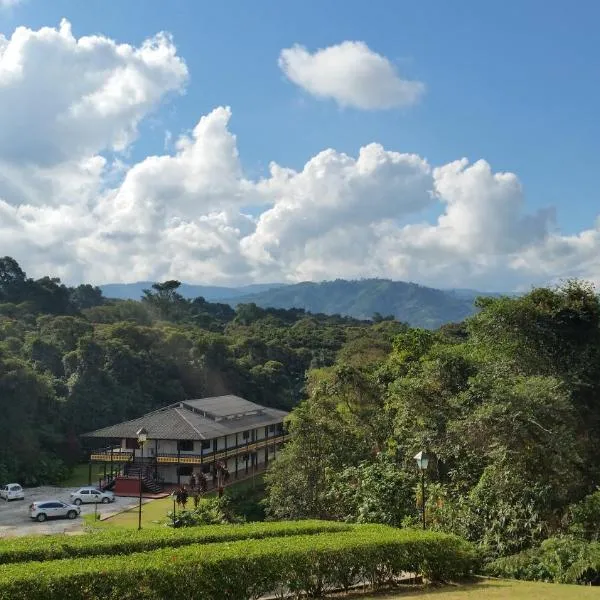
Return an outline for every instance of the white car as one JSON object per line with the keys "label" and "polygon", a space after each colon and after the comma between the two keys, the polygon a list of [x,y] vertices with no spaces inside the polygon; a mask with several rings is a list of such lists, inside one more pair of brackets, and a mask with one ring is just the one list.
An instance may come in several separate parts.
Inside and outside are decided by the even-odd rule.
{"label": "white car", "polygon": [[24,501],[24,491],[21,485],[14,483],[4,485],[0,486],[0,498],[1,498],[7,501],[15,500],[19,499]]}
{"label": "white car", "polygon": [[65,518],[74,519],[80,514],[81,510],[79,506],[69,504],[56,500],[49,500],[45,501],[37,501],[32,503],[29,508],[30,510],[30,517],[40,522],[43,522],[50,518]]}
{"label": "white car", "polygon": [[83,487],[78,490],[70,494],[71,499],[74,504],[79,505],[86,503],[101,503],[106,504],[115,501],[114,493],[110,491],[101,491],[94,487]]}

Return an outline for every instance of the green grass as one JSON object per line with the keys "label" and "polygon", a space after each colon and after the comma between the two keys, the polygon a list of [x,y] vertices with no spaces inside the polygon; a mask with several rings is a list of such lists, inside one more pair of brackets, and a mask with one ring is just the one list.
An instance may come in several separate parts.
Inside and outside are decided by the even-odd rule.
{"label": "green grass", "polygon": [[[76,465],[68,478],[58,484],[61,487],[76,487],[88,485],[89,481],[89,467],[87,463],[84,464]],[[97,472],[97,466],[92,468],[92,484],[98,481],[99,477],[103,477],[103,472]]]}
{"label": "green grass", "polygon": [[366,598],[362,596],[355,596],[366,600],[403,600],[411,598],[418,600],[555,600],[584,600],[600,598],[600,590],[591,587],[505,580],[495,580],[481,579],[474,583],[454,586],[442,586],[429,590],[416,590],[377,595]]}
{"label": "green grass", "polygon": [[[161,527],[167,518],[167,513],[173,510],[173,500],[171,496],[166,498],[148,501],[142,505],[142,527]],[[122,527],[127,528],[138,527],[138,507],[136,503],[135,507],[120,513],[106,520],[97,522],[99,527]],[[264,489],[262,475],[257,475],[254,482],[250,479],[236,482],[227,487],[227,492],[234,495],[241,494],[249,494],[252,500],[252,491],[255,490],[259,494]],[[194,506],[190,498],[187,507],[188,509]],[[85,520],[90,524],[94,524],[93,518]],[[206,495],[206,497],[212,496],[216,493],[212,492]],[[241,506],[243,514],[245,506]],[[240,504],[246,502],[241,499]]]}

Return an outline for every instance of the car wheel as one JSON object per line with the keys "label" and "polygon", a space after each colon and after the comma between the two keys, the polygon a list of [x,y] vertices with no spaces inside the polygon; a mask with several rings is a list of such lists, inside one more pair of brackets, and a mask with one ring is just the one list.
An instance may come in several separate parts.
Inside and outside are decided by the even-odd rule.
{"label": "car wheel", "polygon": [[70,510],[67,514],[67,518],[70,519],[75,519],[77,516],[77,512],[73,510]]}
{"label": "car wheel", "polygon": [[106,504],[110,501],[108,497],[103,497],[101,502],[103,503],[101,504]]}
{"label": "car wheel", "polygon": [[80,506],[82,504],[82,500],[80,498],[76,498],[78,499],[75,499],[74,504],[77,504],[75,505]]}
{"label": "car wheel", "polygon": [[41,513],[37,515],[36,520],[39,522],[44,522],[47,518],[46,514],[42,513]]}

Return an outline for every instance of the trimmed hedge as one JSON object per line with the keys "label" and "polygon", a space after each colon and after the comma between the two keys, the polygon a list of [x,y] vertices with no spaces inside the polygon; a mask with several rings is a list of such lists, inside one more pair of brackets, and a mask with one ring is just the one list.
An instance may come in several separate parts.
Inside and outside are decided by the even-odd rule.
{"label": "trimmed hedge", "polygon": [[473,546],[457,537],[445,534],[395,529],[383,526],[358,526],[349,531],[308,536],[290,536],[257,540],[168,548],[137,554],[3,565],[0,569],[0,600],[112,600],[164,600],[245,600],[269,594],[284,594],[321,596],[335,589],[347,589],[355,583],[365,582],[377,589],[383,587],[405,572],[421,573],[433,580],[454,579],[468,574],[476,567],[477,557]]}
{"label": "trimmed hedge", "polygon": [[33,536],[0,540],[0,564],[91,556],[121,554],[154,550],[169,547],[178,547],[197,543],[208,544],[230,541],[333,532],[348,531],[353,527],[345,523],[311,520],[288,522],[272,522],[231,525],[215,525],[181,529],[162,528],[158,529],[104,531],[80,536],[69,536],[62,534],[42,537]]}

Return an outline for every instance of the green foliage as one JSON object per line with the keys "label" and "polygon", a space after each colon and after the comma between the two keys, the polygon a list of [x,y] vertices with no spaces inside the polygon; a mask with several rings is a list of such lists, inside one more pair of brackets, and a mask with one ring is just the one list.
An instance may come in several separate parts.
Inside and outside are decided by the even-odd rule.
{"label": "green foliage", "polygon": [[379,526],[363,526],[350,532],[305,536],[295,536],[207,545],[196,544],[178,548],[169,548],[146,553],[15,564],[0,566],[0,599],[51,600],[61,598],[79,599],[122,598],[132,599],[193,598],[228,600],[255,598],[271,593],[318,597],[340,588],[347,590],[352,584],[364,582],[376,589],[384,587],[403,572],[420,572],[432,580],[447,580],[466,575],[476,566],[477,557],[471,546],[457,538],[441,534],[396,530]]}
{"label": "green foliage", "polygon": [[600,541],[600,490],[599,490],[582,499],[582,500],[569,506],[565,516],[565,520],[569,533],[579,539],[591,541]]}
{"label": "green foliage", "polygon": [[289,410],[305,397],[306,372],[314,365],[329,366],[335,362],[337,354],[367,331],[373,344],[379,344],[384,355],[399,324],[390,320],[376,325],[338,316],[310,315],[303,310],[265,309],[247,304],[234,309],[229,305],[182,297],[177,280],[150,285],[142,301],[117,301],[104,299],[98,288],[85,284],[72,289],[49,277],[31,281],[12,258],[0,259],[0,390],[7,390],[0,400],[7,417],[0,427],[7,435],[0,438],[0,472],[3,479],[15,479],[24,483],[55,482],[68,467],[86,458],[79,445],[78,435],[137,416],[183,399],[234,393],[262,404]]}
{"label": "green foliage", "polygon": [[307,521],[256,523],[229,525],[216,525],[179,529],[145,529],[141,531],[125,530],[103,530],[82,536],[71,536],[63,535],[18,537],[0,539],[0,564],[34,561],[45,561],[76,557],[128,554],[134,552],[144,552],[164,548],[173,548],[194,544],[212,544],[239,540],[258,539],[286,536],[313,535],[351,530],[351,526],[342,523],[305,520]]}
{"label": "green foliage", "polygon": [[485,572],[494,576],[518,579],[544,581],[562,583],[596,585],[600,584],[600,543],[583,541],[567,536],[546,539],[539,547],[532,548],[515,555],[500,558],[486,565]]}
{"label": "green foliage", "polygon": [[[398,331],[387,357],[381,359],[381,347],[346,343],[336,366],[309,374],[309,401],[296,409],[290,420],[292,439],[268,477],[268,513],[276,517],[299,513],[307,517],[328,516],[358,521],[364,513],[370,521],[397,522],[401,509],[394,515],[385,497],[393,488],[408,522],[414,522],[421,495],[415,488],[415,453],[425,448],[436,455],[428,471],[426,514],[429,527],[454,532],[478,544],[488,559],[534,547],[547,537],[567,533],[593,540],[600,523],[597,497],[583,498],[595,490],[600,476],[598,453],[600,446],[600,301],[589,285],[571,281],[557,289],[539,289],[518,298],[485,298],[479,301],[480,312],[463,323],[436,332],[412,329]],[[393,458],[397,465],[381,473],[377,450]]]}
{"label": "green foliage", "polygon": [[231,500],[227,494],[222,497],[212,497],[200,500],[197,506],[189,510],[184,510],[174,513],[171,512],[167,515],[169,520],[177,527],[193,527],[206,525],[240,523],[244,522],[244,518],[233,510]]}
{"label": "green foliage", "polygon": [[381,452],[373,462],[368,461],[355,466],[347,467],[338,473],[330,473],[330,482],[326,495],[329,516],[340,521],[363,523],[381,523],[399,527],[406,519],[416,515],[415,499],[413,490],[416,480],[415,475],[398,469],[396,462]]}

